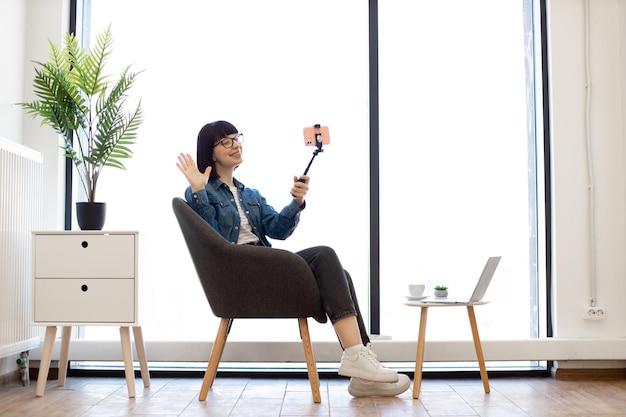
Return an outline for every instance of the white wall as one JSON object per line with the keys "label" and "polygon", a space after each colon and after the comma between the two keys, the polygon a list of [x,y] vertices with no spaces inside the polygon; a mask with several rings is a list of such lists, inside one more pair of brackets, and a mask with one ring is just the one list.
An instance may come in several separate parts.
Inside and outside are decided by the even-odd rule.
{"label": "white wall", "polygon": [[21,141],[22,131],[21,120],[22,112],[14,103],[21,101],[23,97],[24,76],[23,75],[25,64],[24,46],[26,5],[23,0],[1,0],[0,5],[0,40],[0,54],[3,58],[3,64],[0,68],[0,137],[8,138],[14,141]]}
{"label": "white wall", "polygon": [[[0,136],[37,150],[44,154],[44,201],[49,202],[44,210],[44,227],[48,229],[62,229],[64,176],[63,172],[64,161],[59,152],[57,135],[47,129],[40,129],[38,121],[30,120],[15,103],[33,100],[31,81],[34,76],[32,60],[45,60],[48,52],[47,37],[57,43],[61,42],[63,35],[69,27],[69,0],[0,0],[0,54],[2,61],[0,68]],[[17,370],[16,358],[0,358],[0,376]]]}
{"label": "white wall", "polygon": [[[0,40],[0,54],[3,58],[3,63],[0,67],[0,136],[14,141],[21,142],[21,113],[14,103],[22,100],[24,57],[25,8],[25,2],[21,0],[1,0],[0,5]],[[0,359],[0,376],[17,369],[15,362],[16,358]],[[11,42],[7,42],[10,38]]]}
{"label": "white wall", "polygon": [[[584,0],[549,0],[549,21],[551,100],[553,199],[554,308],[556,348],[559,338],[568,339],[558,359],[599,359],[595,354],[568,357],[572,339],[584,339],[585,349],[594,351],[589,341],[598,340],[598,352],[621,347],[626,337],[626,304],[621,300],[626,291],[626,175],[625,170],[626,152],[624,148],[626,109],[623,103],[626,98],[625,66],[626,54],[626,0],[590,0],[590,20],[591,28],[590,59],[592,95],[591,120],[590,126],[595,177],[596,211],[595,221],[597,304],[607,311],[607,319],[599,321],[584,321],[581,314],[582,307],[590,304],[592,275],[592,241],[590,230],[585,111]],[[3,39],[15,39],[25,46],[9,48],[0,71],[0,135],[45,152],[46,174],[53,189],[45,197],[49,204],[45,211],[50,214],[45,223],[49,228],[59,228],[56,219],[62,211],[57,197],[59,185],[62,181],[54,140],[40,140],[49,133],[38,129],[38,123],[23,118],[23,126],[17,112],[6,104],[22,99],[12,82],[18,80],[24,84],[24,100],[28,100],[32,75],[28,67],[21,78],[25,61],[43,58],[48,46],[42,40],[48,36],[61,43],[61,34],[67,27],[67,0],[4,0],[0,4],[0,33]],[[626,360],[626,352],[606,358]],[[615,366],[625,366],[622,361],[616,360]],[[578,362],[579,366],[589,367],[588,363]]]}
{"label": "white wall", "polygon": [[32,148],[44,154],[44,201],[50,202],[44,211],[44,219],[43,223],[46,228],[57,229],[63,227],[64,159],[59,148],[59,137],[49,129],[40,129],[40,120],[33,120],[15,103],[32,101],[35,97],[32,91],[32,80],[34,76],[34,69],[32,61],[46,61],[49,49],[48,38],[58,44],[62,43],[63,36],[69,28],[69,0],[1,0],[0,5],[0,34],[2,41],[0,45],[0,53],[3,58],[3,63],[0,67],[0,136]]}
{"label": "white wall", "polygon": [[[625,42],[624,31],[626,2],[611,0],[590,0],[589,5],[589,65],[585,65],[585,1],[551,0],[549,21],[552,134],[553,204],[554,214],[553,235],[555,294],[554,300],[555,336],[559,338],[624,338],[626,334],[626,304],[622,300],[626,291],[625,177],[624,126],[624,60]],[[594,268],[597,292],[597,305],[605,309],[608,318],[602,321],[581,321],[580,308],[587,305],[592,296]],[[593,184],[588,179],[586,132],[588,126],[589,130],[594,177]],[[590,68],[591,108],[589,123],[586,123],[586,68]],[[595,233],[591,232],[590,207],[590,184],[595,192]],[[593,238],[595,238],[595,269],[593,251]]]}

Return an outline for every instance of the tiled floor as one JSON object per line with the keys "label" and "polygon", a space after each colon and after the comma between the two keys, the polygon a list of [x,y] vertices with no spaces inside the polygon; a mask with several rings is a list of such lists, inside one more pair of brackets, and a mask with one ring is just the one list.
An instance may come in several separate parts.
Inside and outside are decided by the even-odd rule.
{"label": "tiled floor", "polygon": [[259,379],[218,377],[205,403],[197,400],[202,380],[189,378],[174,379],[153,377],[149,388],[143,388],[140,377],[137,381],[137,398],[127,398],[127,389],[123,378],[69,377],[64,388],[58,387],[56,381],[49,381],[44,397],[35,397],[35,381],[25,387],[18,382],[6,384],[0,387],[0,417],[143,416],[155,417],[184,416],[248,417],[281,416],[326,416],[331,417],[416,416],[551,417],[626,417],[626,381],[569,382],[542,377],[516,378],[490,378],[491,394],[485,394],[480,380],[467,379],[457,380],[424,380],[419,400],[412,399],[410,390],[398,397],[352,398],[347,391],[348,379],[321,379],[322,404],[313,404],[308,379]]}

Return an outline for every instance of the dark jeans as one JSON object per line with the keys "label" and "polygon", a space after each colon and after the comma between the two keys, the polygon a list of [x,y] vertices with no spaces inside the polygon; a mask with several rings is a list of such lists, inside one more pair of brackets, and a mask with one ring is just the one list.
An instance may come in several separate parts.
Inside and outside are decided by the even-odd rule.
{"label": "dark jeans", "polygon": [[352,280],[350,274],[344,270],[336,253],[332,248],[324,246],[317,246],[297,252],[309,265],[317,281],[319,288],[324,308],[332,324],[346,316],[356,316],[357,321],[362,341],[364,345],[370,342],[359,307]]}

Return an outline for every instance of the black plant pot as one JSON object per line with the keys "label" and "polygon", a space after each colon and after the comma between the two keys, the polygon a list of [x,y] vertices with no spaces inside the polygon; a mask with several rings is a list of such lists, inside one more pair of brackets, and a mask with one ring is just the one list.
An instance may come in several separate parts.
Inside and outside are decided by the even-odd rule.
{"label": "black plant pot", "polygon": [[77,220],[81,230],[102,230],[106,216],[106,203],[94,202],[76,202],[76,208]]}

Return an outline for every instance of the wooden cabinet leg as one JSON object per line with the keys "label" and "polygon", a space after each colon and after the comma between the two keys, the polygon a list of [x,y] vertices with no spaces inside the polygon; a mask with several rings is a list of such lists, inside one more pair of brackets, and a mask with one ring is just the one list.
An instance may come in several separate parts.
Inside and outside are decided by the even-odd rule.
{"label": "wooden cabinet leg", "polygon": [[36,389],[36,396],[40,397],[44,395],[45,388],[49,372],[52,350],[53,349],[56,336],[57,328],[56,326],[47,326],[45,336],[41,359],[40,360],[40,365]]}
{"label": "wooden cabinet leg", "polygon": [[58,382],[58,386],[63,387],[65,384],[67,373],[68,364],[69,356],[69,352],[71,337],[72,326],[62,326],[62,339],[60,356],[59,363]]}
{"label": "wooden cabinet leg", "polygon": [[150,386],[150,379],[144,340],[143,338],[141,325],[132,327],[133,331],[133,335],[135,340],[135,346],[137,351],[138,359],[140,365],[141,373],[144,385],[146,388]]}
{"label": "wooden cabinet leg", "polygon": [[415,399],[419,398],[419,394],[421,386],[422,378],[423,361],[424,357],[425,345],[425,338],[427,319],[428,307],[421,307],[419,331],[418,336],[416,356],[416,361],[414,375],[413,398]]}
{"label": "wooden cabinet leg", "polygon": [[120,327],[120,335],[125,372],[126,379],[129,397],[134,399],[135,395],[135,389],[134,374],[132,352],[132,348],[130,336],[130,332],[129,327]]}

